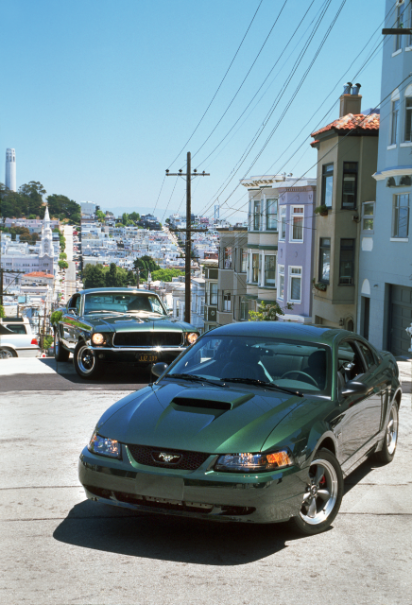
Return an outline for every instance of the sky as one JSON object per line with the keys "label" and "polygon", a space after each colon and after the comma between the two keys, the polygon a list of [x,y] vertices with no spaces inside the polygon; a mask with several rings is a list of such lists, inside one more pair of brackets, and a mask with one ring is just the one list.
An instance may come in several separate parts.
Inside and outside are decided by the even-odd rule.
{"label": "sky", "polygon": [[192,179],[192,212],[211,217],[218,199],[222,216],[232,222],[245,220],[247,192],[238,182],[244,177],[285,172],[294,176],[315,177],[316,153],[310,146],[310,133],[339,116],[339,97],[346,81],[361,82],[362,109],[378,106],[381,99],[382,27],[385,14],[385,0],[70,0],[15,0],[1,4],[0,55],[2,59],[2,93],[0,97],[0,181],[4,182],[5,151],[8,146],[16,149],[17,186],[33,180],[42,182],[48,194],[63,194],[78,202],[90,200],[104,209],[153,209],[161,221],[175,211],[185,212],[185,178],[164,175],[185,168],[187,151],[192,153],[192,167],[211,175]]}

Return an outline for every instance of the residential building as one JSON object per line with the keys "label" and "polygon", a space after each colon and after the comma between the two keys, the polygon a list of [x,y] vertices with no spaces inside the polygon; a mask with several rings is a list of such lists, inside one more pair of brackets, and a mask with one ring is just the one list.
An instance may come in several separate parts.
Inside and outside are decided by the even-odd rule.
{"label": "residential building", "polygon": [[218,260],[211,259],[209,260],[205,260],[204,272],[205,282],[205,294],[204,317],[204,328],[205,332],[213,328],[218,326],[217,319],[218,288]]}
{"label": "residential building", "polygon": [[[282,321],[295,321],[301,323],[312,323],[312,271],[316,192],[316,179],[295,179],[291,178],[286,180],[283,186],[277,186],[279,196],[278,205],[278,228],[277,277],[275,281],[272,273],[268,275],[267,251],[264,252],[264,283],[276,287],[276,299],[285,315],[278,318]],[[276,263],[276,255],[273,262]]]}
{"label": "residential building", "polygon": [[312,134],[314,140],[311,144],[318,152],[317,184],[319,212],[315,222],[314,253],[314,262],[313,266],[314,280],[312,316],[315,323],[344,328],[352,331],[356,329],[360,248],[362,244],[360,236],[362,213],[375,198],[375,182],[372,176],[376,170],[380,116],[374,109],[361,113],[361,96],[359,92],[360,85],[353,86],[349,83],[340,99],[340,117]]}
{"label": "residential building", "polygon": [[[381,121],[377,169],[374,175],[376,182],[376,202],[373,196],[365,198],[359,212],[361,239],[358,303],[357,316],[361,334],[368,338],[377,348],[390,350],[396,356],[411,356],[411,340],[405,330],[412,323],[412,241],[410,222],[410,212],[412,180],[412,83],[410,75],[412,71],[412,35],[385,35],[383,46],[381,97],[384,101],[381,106]],[[386,22],[384,27],[410,27],[412,15],[412,3],[386,0],[385,6]],[[396,12],[395,24],[393,13],[394,7]]]}
{"label": "residential building", "polygon": [[217,314],[217,324],[222,325],[237,321],[248,320],[249,303],[246,297],[247,293],[247,287],[246,283],[247,273],[247,261],[248,257],[247,248],[247,227],[231,227],[223,229],[221,228],[217,230],[220,235],[219,258],[218,285]]}

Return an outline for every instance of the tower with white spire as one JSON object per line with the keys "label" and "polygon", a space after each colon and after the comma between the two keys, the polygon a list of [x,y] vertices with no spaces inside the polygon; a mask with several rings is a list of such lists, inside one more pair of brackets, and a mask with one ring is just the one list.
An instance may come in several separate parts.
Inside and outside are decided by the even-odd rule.
{"label": "tower with white spire", "polygon": [[16,157],[14,148],[7,148],[6,153],[5,178],[5,187],[12,191],[16,192]]}
{"label": "tower with white spire", "polygon": [[53,238],[52,231],[50,224],[50,219],[49,215],[48,206],[46,205],[41,237],[40,250],[39,257],[49,256],[52,260],[54,256]]}

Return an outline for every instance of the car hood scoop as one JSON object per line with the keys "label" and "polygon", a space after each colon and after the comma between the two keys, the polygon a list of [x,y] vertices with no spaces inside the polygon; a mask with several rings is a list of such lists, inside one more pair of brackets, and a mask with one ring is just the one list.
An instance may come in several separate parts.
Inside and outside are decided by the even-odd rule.
{"label": "car hood scoop", "polygon": [[222,453],[242,451],[259,451],[269,434],[289,413],[302,404],[303,398],[279,392],[267,393],[258,393],[235,386],[229,389],[212,386],[208,387],[203,384],[161,381],[160,384],[145,388],[128,396],[125,400],[116,404],[103,415],[98,427],[100,433],[123,443],[201,452]]}
{"label": "car hood scoop", "polygon": [[232,410],[255,397],[253,393],[247,394],[243,394],[231,391],[217,393],[215,388],[214,390],[202,389],[202,391],[198,393],[194,392],[184,393],[174,397],[171,403],[174,404],[176,411],[180,408],[195,408],[211,410],[224,411]]}

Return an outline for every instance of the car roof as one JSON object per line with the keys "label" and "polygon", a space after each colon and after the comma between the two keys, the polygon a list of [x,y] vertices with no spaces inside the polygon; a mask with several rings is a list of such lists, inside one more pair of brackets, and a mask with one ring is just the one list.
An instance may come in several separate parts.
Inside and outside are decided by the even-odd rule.
{"label": "car roof", "polygon": [[106,292],[111,294],[116,292],[120,293],[143,294],[148,294],[157,295],[156,293],[149,290],[145,290],[134,288],[136,289],[130,288],[120,288],[112,287],[114,288],[107,287],[105,288],[97,288],[85,289],[77,293],[79,294],[100,293],[104,293]]}
{"label": "car roof", "polygon": [[331,344],[338,337],[342,337],[346,335],[354,336],[353,332],[349,332],[342,329],[332,328],[325,326],[302,324],[293,322],[267,321],[250,321],[229,324],[213,329],[209,334],[214,337],[223,336],[247,336],[272,337],[290,340],[296,340],[326,344]]}

